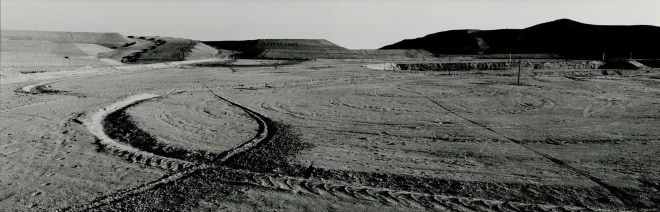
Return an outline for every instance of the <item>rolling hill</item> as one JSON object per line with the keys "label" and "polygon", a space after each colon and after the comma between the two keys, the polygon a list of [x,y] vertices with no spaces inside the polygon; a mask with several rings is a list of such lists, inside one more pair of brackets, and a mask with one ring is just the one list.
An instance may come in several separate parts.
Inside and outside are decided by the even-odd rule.
{"label": "rolling hill", "polygon": [[423,49],[437,55],[476,55],[519,54],[536,54],[559,55],[564,58],[575,59],[601,59],[604,52],[606,59],[619,58],[628,58],[632,57],[638,59],[655,59],[660,58],[660,27],[644,25],[627,26],[597,25],[586,24],[567,19],[561,19],[522,29],[476,30],[452,30],[435,33],[419,38],[405,40],[380,48],[384,49]]}

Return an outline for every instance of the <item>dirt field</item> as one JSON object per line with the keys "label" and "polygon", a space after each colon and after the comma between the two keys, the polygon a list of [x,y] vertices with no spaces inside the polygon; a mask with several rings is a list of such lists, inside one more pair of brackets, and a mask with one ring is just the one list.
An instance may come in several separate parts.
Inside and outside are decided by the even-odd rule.
{"label": "dirt field", "polygon": [[[660,71],[656,69],[610,72],[599,70],[523,70],[522,85],[516,85],[515,70],[439,72],[427,71],[381,71],[362,67],[370,62],[325,60],[286,65],[210,67],[178,66],[86,74],[82,77],[66,75],[44,80],[3,81],[0,93],[0,207],[12,211],[57,210],[153,210],[161,208],[176,210],[282,211],[355,210],[409,211],[430,210],[487,211],[610,209],[615,210],[651,210],[660,206]],[[262,62],[239,61],[235,64],[258,64]]]}

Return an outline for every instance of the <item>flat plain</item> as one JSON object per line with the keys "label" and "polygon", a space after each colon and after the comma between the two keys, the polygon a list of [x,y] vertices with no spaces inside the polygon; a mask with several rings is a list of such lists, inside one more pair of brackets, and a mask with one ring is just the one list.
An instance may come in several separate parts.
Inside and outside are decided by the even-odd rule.
{"label": "flat plain", "polygon": [[[353,188],[368,187],[433,195],[438,194],[490,201],[600,208],[624,208],[629,204],[642,204],[652,207],[657,204],[658,160],[660,145],[658,139],[660,88],[655,70],[630,72],[615,76],[603,76],[586,69],[579,78],[566,77],[567,71],[557,70],[526,73],[521,85],[516,84],[515,71],[472,71],[455,73],[370,70],[358,62],[313,61],[281,67],[256,67],[236,68],[184,66],[128,73],[66,79],[48,84],[48,88],[57,92],[33,94],[15,92],[26,84],[3,84],[2,125],[2,202],[5,208],[26,209],[30,206],[45,209],[74,206],[120,190],[158,179],[169,172],[98,151],[94,137],[77,121],[99,109],[132,95],[144,93],[158,94],[163,97],[132,105],[124,111],[132,125],[161,143],[194,151],[221,153],[249,139],[257,133],[259,126],[246,112],[214,96],[216,94],[286,125],[298,134],[296,143],[305,147],[294,153],[278,150],[261,157],[286,158],[286,163],[267,168],[265,164],[228,163],[230,167],[262,174],[331,182]],[[269,184],[240,186],[227,180],[226,187],[244,189],[220,194],[197,193],[199,200],[223,206],[217,195],[284,198],[309,208],[304,199],[290,197],[305,193],[292,186],[285,186],[292,191]],[[306,198],[320,198],[330,202],[323,207],[345,207],[331,203],[346,198],[353,207],[388,207],[400,204],[410,207],[437,208],[441,206],[379,200],[364,204],[369,199],[328,195],[302,195]],[[260,210],[280,206],[239,201],[230,205]],[[135,200],[145,207],[152,206],[146,199],[155,198],[170,199],[166,196],[139,195]],[[184,207],[202,207],[200,201]],[[121,201],[103,207],[125,204]]]}
{"label": "flat plain", "polygon": [[[565,69],[523,69],[518,84],[517,69],[449,71],[377,70],[364,65],[397,62],[376,60],[313,60],[299,61],[214,58],[151,64],[96,63],[103,55],[116,60],[137,50],[128,45],[123,52],[111,52],[100,45],[64,45],[80,55],[93,55],[94,65],[76,64],[73,69],[36,72],[12,72],[20,61],[3,67],[0,114],[0,207],[12,211],[59,210],[142,211],[146,210],[311,211],[325,210],[372,211],[450,210],[454,211],[625,210],[652,210],[660,207],[660,80],[660,71],[656,68],[629,70]],[[63,46],[50,42],[25,42],[20,45]],[[149,46],[141,39],[131,39],[141,46]],[[46,66],[26,64],[22,68]]]}

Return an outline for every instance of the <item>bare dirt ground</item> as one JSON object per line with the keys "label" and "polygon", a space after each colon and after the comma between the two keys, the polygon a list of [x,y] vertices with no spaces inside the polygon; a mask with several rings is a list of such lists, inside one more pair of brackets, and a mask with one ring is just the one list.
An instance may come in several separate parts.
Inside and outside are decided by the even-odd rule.
{"label": "bare dirt ground", "polygon": [[[191,66],[153,68],[109,74],[88,74],[81,77],[64,76],[46,81],[15,81],[1,86],[0,140],[0,207],[15,211],[52,210],[156,210],[160,208],[191,211],[206,210],[257,211],[379,210],[388,211],[434,210],[485,211],[552,210],[652,210],[660,207],[660,130],[660,73],[657,69],[614,72],[605,76],[601,70],[525,70],[521,85],[516,85],[515,70],[451,72],[381,71],[361,67],[369,62],[351,61],[310,61],[297,64],[276,66],[195,67]],[[105,133],[116,146],[104,142],[96,133]]]}

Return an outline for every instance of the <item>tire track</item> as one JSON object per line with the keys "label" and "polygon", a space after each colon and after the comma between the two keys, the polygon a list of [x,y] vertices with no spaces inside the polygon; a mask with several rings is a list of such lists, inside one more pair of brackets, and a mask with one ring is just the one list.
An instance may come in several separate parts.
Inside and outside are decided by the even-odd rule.
{"label": "tire track", "polygon": [[[154,188],[160,185],[166,184],[181,179],[201,170],[217,167],[218,166],[203,164],[196,164],[186,161],[158,156],[121,143],[114,140],[104,133],[102,122],[108,115],[140,102],[159,97],[159,95],[149,94],[138,94],[99,110],[88,119],[84,123],[88,130],[94,134],[111,154],[126,158],[133,162],[140,163],[147,165],[155,165],[162,168],[174,167],[177,172],[165,176],[157,180],[132,188],[121,190],[105,196],[97,198],[89,203],[61,209],[57,211],[83,211],[99,207],[114,202],[119,201],[129,196],[138,194]],[[240,108],[257,121],[259,125],[258,133],[251,139],[232,149],[225,152],[222,157],[215,159],[214,164],[220,165],[235,155],[243,152],[253,147],[272,136],[272,130],[269,130],[269,125],[266,117],[245,107],[218,95],[209,88],[208,90],[217,98],[228,102],[232,105]]]}
{"label": "tire track", "polygon": [[425,98],[447,111],[456,116],[484,129],[496,134],[504,138],[509,141],[517,144],[528,150],[533,152],[538,155],[549,160],[554,163],[590,180],[595,183],[609,191],[623,203],[627,206],[631,206],[640,205],[631,195],[624,191],[614,186],[610,185],[606,183],[602,180],[584,171],[578,169],[566,163],[559,159],[546,154],[540,152],[524,144],[524,142],[507,136],[494,130],[488,126],[474,121],[463,116],[444,106],[438,102],[418,92],[404,89],[400,88],[402,90],[417,94]]}
{"label": "tire track", "polygon": [[59,211],[80,211],[87,210],[107,204],[121,199],[133,194],[139,193],[150,189],[158,185],[170,182],[183,177],[205,166],[194,166],[190,162],[167,158],[158,156],[121,143],[109,137],[104,131],[103,122],[107,116],[113,113],[142,101],[155,98],[161,96],[152,94],[137,94],[129,97],[123,100],[101,109],[89,117],[84,118],[83,125],[95,136],[96,136],[101,147],[104,151],[128,160],[135,163],[141,163],[147,165],[156,165],[168,169],[180,171],[163,177],[159,179],[143,185],[133,188],[121,190],[109,195],[98,198],[87,204],[74,206],[58,210]]}
{"label": "tire track", "polygon": [[[397,205],[405,205],[413,207],[446,210],[477,211],[512,211],[541,209],[546,210],[584,210],[584,208],[573,208],[566,206],[543,205],[467,198],[403,191],[398,191],[381,188],[348,185],[336,182],[322,182],[285,176],[274,176],[254,173],[250,173],[253,177],[227,182],[242,185],[249,185],[263,188],[290,191],[303,195],[332,196],[343,199],[357,199],[382,202],[386,204]],[[215,161],[218,166],[203,164],[183,167],[177,172],[146,184],[133,188],[119,191],[104,197],[98,198],[87,204],[65,209],[75,211],[93,209],[113,202],[120,201],[129,196],[138,194],[164,184],[184,178],[204,169],[219,168],[226,160],[239,153],[246,151],[272,136],[272,131],[269,126],[269,121],[266,117],[243,106],[235,103],[217,94],[206,85],[203,86],[217,98],[228,102],[232,105],[242,109],[259,124],[259,131],[252,139],[228,151],[225,156]],[[124,153],[123,149],[119,149],[116,154],[129,154],[129,158],[135,162],[151,164],[158,164],[162,162],[149,157],[130,156],[130,152]],[[157,97],[147,94],[132,103],[128,103],[114,111],[115,112],[131,105]],[[102,112],[106,109],[111,110],[113,107],[103,108]]]}
{"label": "tire track", "polygon": [[[588,106],[584,108],[582,113],[583,117],[590,117],[603,111],[609,108],[613,107],[618,100],[617,100],[610,98],[607,98],[603,99],[605,103],[606,104],[598,107],[595,106],[599,104],[593,103],[589,104]],[[601,102],[603,101],[598,101]]]}
{"label": "tire track", "polygon": [[125,144],[112,138],[105,133],[105,127],[103,123],[109,115],[121,111],[127,107],[143,101],[156,98],[162,96],[151,94],[137,94],[99,110],[83,121],[83,125],[98,139],[97,142],[103,151],[135,163],[140,163],[152,166],[164,167],[168,170],[175,171],[184,168],[192,167],[193,163],[177,159],[160,156]]}
{"label": "tire track", "polygon": [[241,109],[245,112],[258,123],[258,129],[257,133],[253,138],[248,141],[243,143],[237,147],[227,151],[224,157],[219,158],[216,162],[218,164],[222,164],[230,158],[237,154],[248,150],[249,149],[254,147],[261,142],[271,137],[274,132],[269,129],[273,127],[269,124],[270,120],[263,115],[252,110],[246,107],[229,100],[217,94],[204,83],[204,87],[214,96],[219,99],[227,102],[231,105],[237,107]]}
{"label": "tire track", "polygon": [[564,76],[565,78],[575,81],[580,81],[578,82],[585,81],[587,80],[581,77],[569,76]]}
{"label": "tire track", "polygon": [[[343,183],[320,180],[299,178],[284,176],[277,176],[260,173],[249,173],[250,177],[238,181],[234,180],[226,180],[225,182],[229,184],[240,185],[247,185],[261,188],[291,192],[300,195],[324,196],[342,199],[354,199],[379,202],[389,205],[401,205],[423,209],[466,211],[516,211],[527,210],[560,211],[573,211],[596,210],[599,209],[568,206],[561,206],[545,204],[536,204],[484,199],[451,196],[405,191],[401,191],[363,186],[346,185]],[[237,172],[246,172],[248,171],[233,170]]]}
{"label": "tire track", "polygon": [[3,109],[1,112],[8,112],[15,109],[19,109],[21,108],[33,106],[50,103],[58,101],[66,100],[75,98],[77,97],[65,97],[61,98],[49,100],[38,102],[21,105],[10,108]]}
{"label": "tire track", "polygon": [[[78,69],[62,71],[33,74],[31,78],[21,79],[8,79],[3,82],[6,84],[11,84],[35,81],[34,79],[48,80],[27,85],[15,90],[16,93],[37,94],[43,93],[50,94],[67,94],[67,91],[62,91],[49,89],[48,84],[64,81],[99,76],[117,74],[125,74],[149,70],[174,67],[184,65],[188,65],[201,63],[225,61],[230,59],[210,58],[205,59],[191,60],[181,61],[160,63],[136,65],[131,65],[113,66],[80,70]],[[17,106],[12,108],[8,108],[4,109],[0,112],[4,112],[15,109],[62,100],[69,99],[74,97],[79,98],[85,96],[73,93],[68,93],[69,97]],[[40,91],[39,92],[40,88],[44,90]]]}
{"label": "tire track", "polygon": [[65,80],[55,80],[53,81],[48,81],[32,84],[22,87],[21,88],[16,90],[16,92],[20,92],[29,94],[33,94],[42,93],[38,91],[42,90],[37,88],[41,87],[44,88],[44,86],[55,82],[63,81]]}

